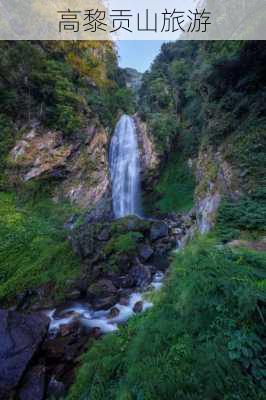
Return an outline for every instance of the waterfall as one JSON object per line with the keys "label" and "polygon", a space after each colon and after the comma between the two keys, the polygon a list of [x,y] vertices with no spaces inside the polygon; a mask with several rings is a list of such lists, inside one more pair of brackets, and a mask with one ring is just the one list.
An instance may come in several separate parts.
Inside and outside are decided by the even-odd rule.
{"label": "waterfall", "polygon": [[112,186],[112,197],[114,214],[117,219],[128,215],[141,215],[140,198],[140,179],[139,158],[139,154],[136,130],[135,124],[133,118],[124,114],[117,123],[114,134],[111,141],[110,152],[110,166]]}

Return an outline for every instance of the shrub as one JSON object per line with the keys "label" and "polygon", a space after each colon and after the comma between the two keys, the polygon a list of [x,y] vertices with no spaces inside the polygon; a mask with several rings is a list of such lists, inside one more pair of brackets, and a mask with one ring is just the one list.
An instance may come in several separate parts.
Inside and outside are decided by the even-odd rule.
{"label": "shrub", "polygon": [[131,253],[135,251],[136,251],[138,241],[143,238],[143,235],[139,232],[127,232],[129,233],[122,234],[113,238],[109,241],[105,247],[105,251],[107,254],[114,253],[119,253],[117,254],[126,253]]}
{"label": "shrub", "polygon": [[151,213],[157,209],[164,213],[171,212],[182,212],[189,211],[193,206],[193,201],[195,182],[192,172],[185,161],[178,155],[172,153],[161,172],[158,183],[155,186],[152,193],[145,201],[147,213]]}
{"label": "shrub", "polygon": [[240,235],[241,231],[251,231],[264,232],[266,229],[265,223],[266,219],[265,191],[262,190],[258,191],[252,194],[248,197],[247,196],[242,198],[236,202],[231,201],[227,199],[222,204],[219,209],[217,221],[217,231],[222,240],[226,241],[238,238]]}
{"label": "shrub", "polygon": [[79,261],[75,255],[74,255],[63,228],[63,223],[73,210],[70,206],[66,205],[57,206],[50,201],[45,199],[34,205],[27,206],[18,202],[14,195],[7,193],[0,193],[0,234],[1,238],[0,249],[0,301],[10,301],[18,294],[27,289],[37,288],[44,284],[50,283],[56,288],[55,296],[62,297],[70,279],[78,277],[80,270]]}

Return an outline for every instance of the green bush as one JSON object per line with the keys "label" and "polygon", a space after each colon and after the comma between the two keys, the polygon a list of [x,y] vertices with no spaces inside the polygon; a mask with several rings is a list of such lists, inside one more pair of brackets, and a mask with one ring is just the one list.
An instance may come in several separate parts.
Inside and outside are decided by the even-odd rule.
{"label": "green bush", "polygon": [[7,162],[7,158],[8,154],[15,142],[15,129],[13,125],[11,120],[4,114],[0,114],[0,141],[1,145],[0,160],[0,189],[3,189],[4,187],[7,183],[6,181],[5,170]]}
{"label": "green bush", "polygon": [[226,241],[239,238],[241,232],[250,231],[260,232],[263,233],[266,229],[266,215],[265,190],[258,191],[252,194],[248,197],[246,196],[237,201],[224,200],[218,211],[217,225],[216,228],[218,234],[222,240]]}
{"label": "green bush", "polygon": [[66,205],[57,206],[50,201],[44,199],[33,206],[32,204],[25,205],[18,201],[15,196],[8,193],[0,193],[0,234],[1,238],[0,249],[0,301],[10,301],[18,294],[27,289],[37,288],[44,284],[50,283],[55,287],[54,296],[63,297],[66,288],[69,280],[79,276],[80,270],[79,260],[75,256],[67,239],[63,226],[64,222],[73,210],[70,206]]}
{"label": "green bush", "polygon": [[158,183],[155,186],[151,194],[145,200],[146,209],[147,213],[152,213],[157,210],[164,213],[171,212],[185,212],[190,210],[193,206],[193,200],[195,184],[195,180],[192,171],[190,171],[186,162],[177,154],[172,154],[169,158],[161,172]]}
{"label": "green bush", "polygon": [[107,254],[114,253],[122,254],[123,253],[131,253],[135,251],[136,251],[138,241],[143,237],[142,233],[138,232],[127,232],[129,233],[122,234],[115,237],[110,240],[105,247],[105,251]]}
{"label": "green bush", "polygon": [[182,400],[247,400],[264,400],[266,381],[265,344],[263,340],[266,332],[264,323],[265,307],[265,253],[258,254],[250,251],[241,251],[233,252],[229,249],[218,247],[215,241],[205,238],[192,243],[185,251],[178,254],[173,263],[171,274],[164,288],[155,301],[155,306],[149,311],[133,319],[115,335],[109,335],[94,345],[85,355],[75,383],[71,389],[68,400],[136,399],[159,400],[177,399]]}

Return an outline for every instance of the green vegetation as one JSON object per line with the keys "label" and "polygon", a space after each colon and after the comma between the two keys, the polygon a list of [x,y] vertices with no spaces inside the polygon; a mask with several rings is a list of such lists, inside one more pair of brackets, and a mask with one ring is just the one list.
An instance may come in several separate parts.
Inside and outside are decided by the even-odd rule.
{"label": "green vegetation", "polygon": [[13,42],[3,41],[0,45],[0,101],[1,105],[0,124],[0,134],[1,146],[0,165],[1,169],[0,180],[0,187],[4,185],[6,181],[4,173],[7,155],[16,139],[20,137],[30,124],[38,122],[42,127],[58,130],[64,133],[65,139],[69,140],[81,135],[86,129],[91,120],[98,121],[105,127],[112,129],[120,112],[132,113],[135,109],[135,99],[131,90],[126,88],[125,76],[118,66],[116,53],[112,42],[99,41],[61,42],[47,42],[17,41]]}
{"label": "green vegetation", "polygon": [[105,253],[109,254],[112,253],[116,253],[120,254],[127,253],[133,253],[135,252],[137,248],[137,244],[138,240],[142,238],[144,236],[139,232],[128,232],[128,233],[120,235],[111,239],[107,244],[105,248]]}
{"label": "green vegetation", "polygon": [[150,71],[144,75],[140,96],[140,112],[151,128],[159,151],[167,154],[172,147],[178,144],[179,150],[185,158],[196,156],[199,146],[211,145],[215,148],[222,146],[224,155],[234,165],[239,168],[244,176],[244,186],[247,190],[258,184],[265,185],[264,170],[266,141],[265,130],[265,77],[264,70],[266,51],[265,44],[258,42],[217,42],[179,42],[164,44]]}
{"label": "green vegetation", "polygon": [[108,336],[94,345],[83,358],[83,364],[78,373],[77,379],[68,396],[68,400],[134,399],[157,400],[172,399],[187,400],[226,399],[253,400],[264,399],[266,384],[265,346],[263,339],[266,332],[263,317],[265,309],[265,268],[266,254],[243,250],[232,251],[225,247],[219,247],[214,239],[205,238],[197,240],[175,258],[165,287],[157,298],[154,308],[129,322],[128,326],[121,329],[118,334]]}
{"label": "green vegetation", "polygon": [[[3,41],[0,47],[0,82],[2,87],[0,100],[2,105],[1,112],[16,120],[29,121],[35,118],[39,120],[42,124],[62,131],[67,135],[73,134],[86,127],[87,121],[92,112],[96,113],[103,124],[111,126],[114,118],[119,110],[132,107],[133,98],[125,86],[124,78],[118,69],[115,50],[111,42],[84,41],[78,42],[9,42]],[[112,93],[112,115],[109,109],[111,91]],[[16,62],[18,59],[24,60],[20,63]]]}
{"label": "green vegetation", "polygon": [[7,182],[6,177],[4,173],[7,163],[7,156],[8,154],[15,142],[15,130],[11,120],[4,114],[0,114],[0,141],[1,145],[0,162],[0,190],[6,186]]}
{"label": "green vegetation", "polygon": [[148,213],[152,213],[158,211],[165,213],[170,212],[186,212],[193,208],[193,200],[195,184],[194,178],[192,172],[184,160],[182,160],[178,154],[172,154],[169,160],[163,168],[158,181],[153,191],[151,196],[146,199],[146,208]]}
{"label": "green vegetation", "polygon": [[40,287],[45,284],[50,284],[55,290],[49,295],[63,298],[64,292],[71,279],[78,277],[80,273],[80,263],[77,257],[73,253],[71,246],[67,239],[67,235],[63,227],[64,222],[74,209],[68,205],[58,205],[54,204],[49,200],[44,199],[35,203],[23,203],[10,193],[0,193],[0,234],[1,238],[0,249],[0,301],[6,303],[13,300],[15,296],[29,288],[32,289]]}
{"label": "green vegetation", "polygon": [[266,196],[265,190],[260,190],[247,197],[242,197],[239,201],[225,200],[219,209],[216,229],[220,237],[225,241],[236,239],[243,233],[251,233],[255,234],[255,237],[263,234],[266,230]]}

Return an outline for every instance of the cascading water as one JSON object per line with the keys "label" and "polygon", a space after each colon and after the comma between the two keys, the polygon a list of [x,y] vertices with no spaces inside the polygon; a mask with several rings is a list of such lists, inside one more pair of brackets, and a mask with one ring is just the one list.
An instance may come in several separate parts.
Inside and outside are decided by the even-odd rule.
{"label": "cascading water", "polygon": [[[111,142],[110,153],[110,165],[113,193],[113,207],[115,215],[118,218],[129,215],[141,215],[140,198],[140,180],[139,157],[136,129],[134,121],[130,116],[123,115],[118,122]],[[135,307],[138,303],[142,303],[142,310],[144,311],[152,306],[152,303],[146,300],[139,287],[129,296],[127,305],[120,303],[116,304],[108,310],[95,311],[87,302],[82,302],[71,304],[62,310],[45,310],[50,319],[50,324],[49,331],[51,336],[56,336],[61,325],[72,323],[74,321],[80,321],[85,327],[92,328],[98,328],[103,334],[117,330],[119,325],[124,323],[132,316],[136,313]],[[153,276],[149,289],[159,290],[162,285],[164,274],[158,270]],[[118,311],[118,315],[112,316],[110,313],[111,309]]]}
{"label": "cascading water", "polygon": [[140,179],[139,158],[139,154],[136,130],[135,124],[133,118],[127,115],[123,115],[117,123],[114,134],[112,138],[110,149],[110,166],[112,186],[112,192],[113,208],[115,217],[119,218],[130,215],[141,215],[140,196]]}

